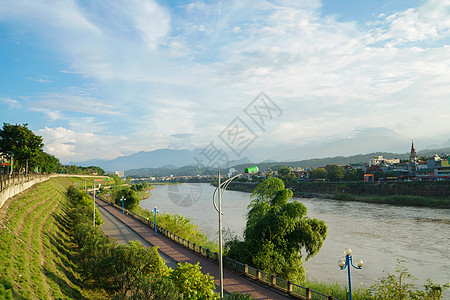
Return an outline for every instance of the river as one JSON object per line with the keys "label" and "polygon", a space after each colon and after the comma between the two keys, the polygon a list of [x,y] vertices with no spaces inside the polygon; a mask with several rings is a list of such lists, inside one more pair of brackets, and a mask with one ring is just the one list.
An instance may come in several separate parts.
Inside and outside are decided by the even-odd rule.
{"label": "river", "polygon": [[[347,271],[338,270],[337,262],[343,255],[344,248],[351,248],[354,260],[361,259],[365,262],[362,270],[351,269],[354,288],[362,283],[366,286],[370,286],[388,273],[394,273],[397,259],[403,260],[410,273],[418,279],[413,283],[422,288],[428,277],[440,285],[450,281],[450,210],[425,208],[391,206],[378,204],[358,203],[350,203],[318,198],[307,199],[294,198],[291,200],[302,202],[307,208],[309,217],[324,220],[328,227],[327,237],[319,253],[305,263],[307,278],[331,282],[347,283]],[[155,204],[160,211],[188,216],[206,234],[213,240],[217,240],[218,224],[218,215],[212,204],[212,196],[215,188],[207,183],[155,186],[150,198],[141,201],[141,207],[152,210]],[[241,236],[246,222],[245,217],[250,198],[248,193],[226,190],[223,199],[223,227],[231,230],[236,235]]]}

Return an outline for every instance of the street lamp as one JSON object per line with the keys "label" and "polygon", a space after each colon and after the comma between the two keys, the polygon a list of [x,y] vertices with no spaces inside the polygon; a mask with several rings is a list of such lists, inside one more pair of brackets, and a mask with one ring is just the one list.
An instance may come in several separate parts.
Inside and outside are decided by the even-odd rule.
{"label": "street lamp", "polygon": [[352,252],[350,248],[344,249],[344,253],[345,257],[344,257],[338,261],[338,265],[342,271],[346,268],[348,269],[348,277],[349,295],[349,299],[352,300],[351,281],[350,268],[351,270],[350,266],[354,267],[356,269],[361,269],[363,265],[363,261],[359,259],[355,261],[356,267],[352,262],[352,255],[351,257]]}
{"label": "street lamp", "polygon": [[[220,181],[220,171],[218,171],[218,186],[215,190],[213,194],[213,203],[214,207],[218,213],[219,225],[219,261],[220,283],[220,298],[222,299],[224,294],[223,291],[223,267],[222,244],[222,214],[223,216],[222,207],[222,199],[223,193],[231,182],[234,179],[243,175],[248,174],[255,173],[259,171],[258,167],[254,166],[255,167],[246,168],[243,173],[235,176],[228,179],[222,183]],[[217,195],[218,205],[216,205],[216,193]]]}
{"label": "street lamp", "polygon": [[122,196],[121,200],[122,204],[122,212],[124,215],[124,201],[127,199]]}
{"label": "street lamp", "polygon": [[[95,196],[96,192],[95,185],[95,180],[93,180],[94,185],[93,194],[94,203],[93,204],[93,225],[95,228],[95,207],[96,209],[95,202]],[[99,186],[99,190],[101,186],[101,185],[100,183]]]}
{"label": "street lamp", "polygon": [[107,206],[109,203],[109,192],[107,192]]}
{"label": "street lamp", "polygon": [[155,227],[155,236],[157,236],[157,218],[156,216],[158,212],[159,214],[159,210],[157,210],[157,206],[155,204],[154,208],[155,222],[154,221]]}

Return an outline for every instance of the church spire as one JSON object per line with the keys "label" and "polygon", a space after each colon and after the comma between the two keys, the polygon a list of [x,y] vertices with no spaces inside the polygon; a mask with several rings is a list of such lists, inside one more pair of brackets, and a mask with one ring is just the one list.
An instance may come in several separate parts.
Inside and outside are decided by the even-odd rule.
{"label": "church spire", "polygon": [[410,156],[410,160],[413,161],[415,161],[417,159],[417,155],[416,151],[414,147],[414,142],[412,141]]}

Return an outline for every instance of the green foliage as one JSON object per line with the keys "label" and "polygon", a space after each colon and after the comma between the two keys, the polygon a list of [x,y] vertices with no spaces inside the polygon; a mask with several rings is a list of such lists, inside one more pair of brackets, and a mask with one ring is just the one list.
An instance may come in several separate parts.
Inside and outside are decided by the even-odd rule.
{"label": "green foliage", "polygon": [[119,245],[114,241],[110,240],[99,230],[94,228],[88,217],[89,203],[77,189],[72,186],[66,192],[69,198],[72,208],[69,214],[71,218],[73,239],[78,247],[78,256],[85,281],[95,288],[100,288],[106,291],[116,299],[216,299],[214,280],[211,276],[201,274],[199,265],[184,264],[172,271],[167,267],[159,255],[156,248],[148,248],[137,242],[130,242],[130,245]]}
{"label": "green foliage", "polygon": [[248,208],[250,208],[257,204],[261,202],[267,202],[274,197],[279,190],[283,190],[285,187],[284,182],[276,178],[270,178],[265,180],[261,183],[256,186],[251,195],[252,200]]}
{"label": "green foliage", "polygon": [[150,189],[151,185],[146,182],[142,182],[142,183],[133,184],[131,187],[131,189],[137,192],[140,191],[145,191],[149,189]]}
{"label": "green foliage", "polygon": [[178,267],[172,271],[169,277],[179,289],[182,294],[184,299],[218,299],[218,294],[214,292],[215,286],[213,277],[208,274],[203,274],[200,270],[201,268],[198,263],[194,265],[186,263],[182,264],[180,262]]}
{"label": "green foliage", "polygon": [[[331,167],[328,166],[326,167],[327,171],[327,179],[330,181],[341,181],[344,177],[344,169],[341,167],[336,165],[332,165]],[[330,168],[327,168],[328,167]]]}
{"label": "green foliage", "polygon": [[141,278],[148,274],[151,274],[159,278],[167,274],[168,270],[164,262],[159,255],[156,248],[148,248],[137,242],[130,242],[130,246],[124,245],[118,245],[115,243],[107,243],[105,247],[95,246],[101,250],[101,253],[97,254],[90,267],[90,276],[95,279],[96,285],[105,289],[125,294],[136,286]]}
{"label": "green foliage", "polygon": [[326,178],[327,174],[327,171],[323,168],[316,168],[318,169],[314,169],[310,170],[310,178],[315,179],[322,179]]}
{"label": "green foliage", "polygon": [[297,179],[295,175],[293,174],[291,169],[286,166],[283,166],[282,168],[278,170],[279,178],[286,184],[293,184],[297,182]]}
{"label": "green foliage", "polygon": [[413,300],[417,299],[436,300],[441,299],[443,290],[449,287],[449,283],[442,285],[437,284],[428,279],[428,283],[424,285],[425,290],[417,290],[414,284],[407,282],[415,279],[408,271],[406,267],[403,265],[404,261],[398,259],[395,274],[389,274],[385,277],[380,278],[380,283],[374,284],[370,289],[373,293],[374,299],[379,300],[395,299],[400,300]]}
{"label": "green foliage", "polygon": [[[199,226],[192,223],[191,219],[186,216],[175,214],[171,214],[165,212],[157,214],[157,224],[162,227],[163,227],[178,236],[182,238],[190,241],[198,245],[214,250],[217,246],[208,241],[208,237],[203,233],[200,230]],[[133,212],[144,217],[148,219],[152,222],[154,222],[155,217],[153,212],[145,209],[142,209],[139,205],[133,209]]]}
{"label": "green foliage", "polygon": [[0,281],[0,300],[12,300],[13,298],[12,290],[10,286],[8,284],[7,286],[3,285]]}
{"label": "green foliage", "polygon": [[45,182],[36,185],[14,198],[7,208],[8,230],[0,229],[0,299],[85,299],[90,298],[90,291],[85,290],[81,283],[78,268],[72,260],[73,246],[68,233],[67,202],[65,195],[61,191],[61,187],[67,188],[72,182],[66,178],[53,178]]}
{"label": "green foliage", "polygon": [[37,164],[40,172],[55,173],[57,172],[61,165],[59,159],[56,158],[56,157],[45,152],[41,152],[39,156],[38,155],[38,160]]}
{"label": "green foliage", "polygon": [[120,185],[123,184],[123,181],[118,175],[114,174],[112,175],[108,175],[114,180],[114,184],[116,185]]}
{"label": "green foliage", "polygon": [[[69,213],[69,217],[74,220],[73,227],[80,223],[86,222],[91,224],[93,223],[94,207],[93,199],[86,193],[80,191],[72,185],[67,189],[66,194],[68,198],[71,203],[71,209]],[[95,225],[98,226],[102,225],[103,223],[100,212],[98,210],[97,206],[95,206]]]}
{"label": "green foliage", "polygon": [[166,277],[159,278],[151,274],[147,274],[146,276],[142,276],[137,278],[135,285],[127,294],[119,294],[115,299],[123,299],[127,297],[131,300],[151,299],[160,300],[177,300],[184,299],[182,293],[181,295],[178,288],[173,281]]}
{"label": "green foliage", "polygon": [[130,209],[131,210],[138,206],[140,201],[136,194],[136,192],[129,187],[124,187],[123,189],[117,190],[114,197],[115,201],[116,204],[121,206],[122,204],[122,200],[121,202],[122,197],[125,199],[123,204],[126,209]]}
{"label": "green foliage", "polygon": [[17,169],[25,168],[28,159],[28,164],[30,170],[37,166],[39,157],[43,151],[43,146],[44,146],[42,137],[36,135],[28,128],[28,124],[19,125],[19,124],[14,125],[7,123],[3,123],[3,127],[0,131],[0,152],[14,155],[14,167]]}
{"label": "green foliage", "polygon": [[81,175],[91,175],[96,173],[96,174],[101,176],[105,174],[105,172],[102,168],[95,166],[84,167],[73,165],[60,165],[58,169],[58,173],[72,174]]}
{"label": "green foliage", "polygon": [[[349,292],[348,287],[337,283],[332,283],[312,281],[307,281],[302,284],[306,286],[312,290],[319,292],[326,295],[332,295],[336,299],[340,299],[344,300],[349,298]],[[372,300],[371,292],[366,288],[365,288],[361,282],[361,286],[352,286],[352,300]],[[319,299],[323,299],[321,296]]]}
{"label": "green foliage", "polygon": [[244,233],[244,241],[233,240],[226,243],[225,247],[228,256],[239,261],[256,267],[284,279],[301,283],[306,278],[300,253],[303,248],[307,254],[306,259],[318,253],[326,237],[327,228],[324,222],[306,217],[307,211],[305,206],[298,202],[288,202],[293,195],[291,190],[285,189],[282,181],[276,178],[272,178],[264,181],[256,187],[252,194],[253,200],[249,207],[246,227]]}
{"label": "green foliage", "polygon": [[252,300],[253,298],[248,294],[242,294],[237,292],[233,292],[233,293],[226,295],[224,299],[227,300]]}

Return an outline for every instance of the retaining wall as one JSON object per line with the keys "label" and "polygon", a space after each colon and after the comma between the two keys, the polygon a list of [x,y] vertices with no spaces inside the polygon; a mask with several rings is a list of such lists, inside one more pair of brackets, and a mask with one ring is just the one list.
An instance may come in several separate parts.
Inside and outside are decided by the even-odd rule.
{"label": "retaining wall", "polygon": [[18,194],[27,189],[35,184],[43,182],[49,179],[52,176],[48,174],[26,174],[22,175],[0,175],[0,209],[6,201],[10,198]]}
{"label": "retaining wall", "polygon": [[[0,175],[0,208],[3,207],[4,203],[10,198],[16,195],[29,188],[35,184],[44,182],[52,177],[93,177],[89,175],[83,175],[61,174],[44,174],[24,174],[4,175]],[[94,176],[95,177],[104,178],[108,176]]]}

